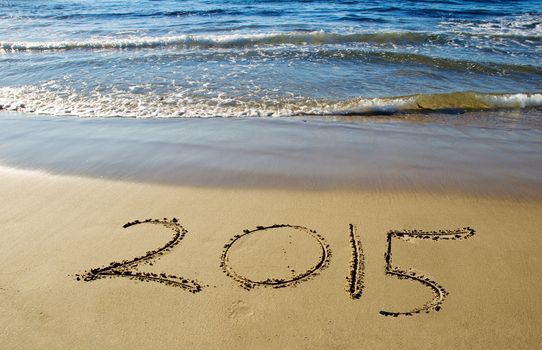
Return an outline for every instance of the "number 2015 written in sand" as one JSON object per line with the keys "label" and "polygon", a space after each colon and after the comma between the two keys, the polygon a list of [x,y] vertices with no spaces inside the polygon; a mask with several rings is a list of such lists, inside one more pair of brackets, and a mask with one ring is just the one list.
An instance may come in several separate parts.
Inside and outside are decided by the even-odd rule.
{"label": "number 2015 written in sand", "polygon": [[[329,266],[331,259],[331,251],[330,246],[321,235],[314,230],[301,226],[286,224],[276,224],[269,226],[259,226],[251,230],[244,230],[242,234],[235,235],[225,244],[220,259],[220,266],[225,274],[237,282],[243,289],[250,290],[257,287],[283,288],[296,285],[312,279]],[[292,276],[285,278],[251,279],[236,271],[230,264],[231,249],[248,236],[258,234],[273,234],[275,229],[288,228],[297,234],[306,235],[314,240],[318,244],[319,256],[312,266],[302,272],[296,272],[292,269]],[[76,275],[76,279],[89,282],[104,278],[122,277],[141,281],[162,283],[168,286],[180,288],[193,293],[201,292],[204,287],[201,282],[167,273],[160,273],[142,272],[139,268],[143,265],[151,265],[162,256],[176,247],[188,232],[179,222],[176,218],[170,220],[164,219],[149,219],[142,221],[137,220],[125,224],[122,228],[128,228],[136,225],[145,224],[161,225],[173,231],[173,237],[164,245],[135,258],[118,262],[111,262],[108,266],[93,268],[85,273]],[[439,311],[448,293],[441,285],[432,279],[410,269],[406,270],[392,265],[392,243],[394,239],[409,240],[413,239],[430,240],[460,240],[467,239],[475,235],[475,231],[467,227],[462,229],[434,231],[428,232],[415,230],[389,231],[387,235],[387,249],[384,255],[386,275],[409,280],[420,283],[431,290],[434,297],[421,306],[407,311],[380,311],[380,315],[397,317]],[[346,290],[352,299],[361,299],[365,288],[364,280],[365,262],[362,244],[355,226],[350,223],[348,231],[352,254],[349,272],[347,276]]]}

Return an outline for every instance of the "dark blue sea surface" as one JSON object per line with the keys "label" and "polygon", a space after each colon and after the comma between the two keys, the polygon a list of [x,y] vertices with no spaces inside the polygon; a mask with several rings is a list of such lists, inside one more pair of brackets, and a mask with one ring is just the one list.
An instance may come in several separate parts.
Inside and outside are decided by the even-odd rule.
{"label": "dark blue sea surface", "polygon": [[155,0],[0,0],[0,109],[43,114],[84,116],[161,117],[270,116],[366,114],[534,108],[542,107],[542,3],[538,0],[508,0],[462,1],[458,0],[418,1],[311,1],[197,0],[193,1]]}

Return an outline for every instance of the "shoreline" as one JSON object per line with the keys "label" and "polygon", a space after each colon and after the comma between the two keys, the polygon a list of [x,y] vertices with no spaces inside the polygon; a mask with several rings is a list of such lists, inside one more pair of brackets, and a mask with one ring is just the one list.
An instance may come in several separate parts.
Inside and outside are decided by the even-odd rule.
{"label": "shoreline", "polygon": [[300,189],[312,191],[342,190],[462,193],[477,196],[528,199],[542,199],[542,181],[538,175],[542,172],[542,131],[538,128],[529,129],[520,118],[512,128],[489,125],[476,115],[468,117],[473,121],[462,125],[398,120],[394,119],[325,121],[308,119],[202,119],[148,120],[59,118],[2,113],[0,117],[0,165],[8,167],[44,171],[48,173],[137,182],[200,187]]}
{"label": "shoreline", "polygon": [[542,13],[536,1],[349,1],[239,2],[155,0],[88,1],[0,1],[0,133],[0,349],[116,350],[179,349],[332,350],[336,349],[405,350],[527,350],[541,348],[542,336]]}

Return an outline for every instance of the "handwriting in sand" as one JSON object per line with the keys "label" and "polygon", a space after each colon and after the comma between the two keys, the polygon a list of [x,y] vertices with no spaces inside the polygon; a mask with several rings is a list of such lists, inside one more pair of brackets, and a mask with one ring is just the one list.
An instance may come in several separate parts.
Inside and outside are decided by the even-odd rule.
{"label": "handwriting in sand", "polygon": [[[257,287],[283,288],[296,285],[312,279],[329,266],[332,254],[330,246],[320,234],[313,230],[303,226],[284,224],[276,224],[269,226],[259,226],[251,230],[244,230],[242,234],[236,235],[226,244],[220,257],[220,266],[225,274],[247,290]],[[272,234],[273,229],[288,228],[292,229],[298,234],[307,235],[316,241],[319,246],[320,254],[314,264],[305,271],[298,272],[287,278],[271,277],[266,279],[254,280],[240,274],[228,263],[232,248],[249,235],[261,233]],[[161,225],[173,231],[173,237],[162,246],[137,257],[119,262],[112,262],[106,266],[91,269],[85,273],[76,275],[76,279],[88,282],[99,279],[119,277],[148,282],[157,282],[168,286],[180,288],[193,293],[199,293],[204,287],[201,283],[195,280],[166,273],[153,273],[140,271],[141,265],[151,265],[178,245],[188,232],[179,222],[176,218],[169,220],[165,218],[160,220],[156,219],[137,220],[125,224],[122,228],[128,228],[135,225],[144,224]],[[406,316],[440,310],[448,293],[439,283],[410,269],[406,270],[393,266],[392,261],[392,239],[453,240],[463,240],[475,236],[475,230],[467,227],[462,229],[434,231],[429,232],[416,230],[388,231],[387,236],[387,249],[384,255],[385,259],[385,275],[392,276],[420,283],[431,290],[434,298],[419,307],[406,311],[380,311],[380,315],[393,317]],[[346,290],[352,299],[361,299],[365,286],[364,282],[365,272],[365,260],[361,241],[355,225],[349,224],[349,235],[352,252],[349,272],[346,278]]]}

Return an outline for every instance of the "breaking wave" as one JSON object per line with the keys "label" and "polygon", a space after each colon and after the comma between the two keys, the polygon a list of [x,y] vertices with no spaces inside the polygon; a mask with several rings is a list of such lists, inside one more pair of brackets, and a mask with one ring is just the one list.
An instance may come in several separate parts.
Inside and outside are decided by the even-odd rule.
{"label": "breaking wave", "polygon": [[156,37],[96,38],[81,40],[49,41],[6,41],[0,42],[0,49],[7,51],[36,51],[59,50],[92,49],[127,49],[171,47],[202,47],[206,48],[213,47],[219,48],[240,47],[249,47],[271,45],[304,45],[309,44],[314,45],[360,43],[405,44],[414,44],[447,40],[440,35],[417,32],[392,32],[358,33],[347,34],[329,33],[322,31],[312,31],[310,32],[297,32],[245,34],[220,34],[216,35],[206,34],[190,34]]}
{"label": "breaking wave", "polygon": [[87,95],[68,90],[58,91],[29,86],[25,87],[8,87],[0,88],[0,110],[15,111],[40,114],[64,116],[95,117],[121,117],[154,118],[181,117],[281,117],[307,115],[357,115],[457,111],[473,111],[532,108],[542,107],[542,93],[526,93],[498,94],[471,92],[462,92],[438,94],[420,94],[405,96],[372,98],[358,97],[346,100],[329,100],[291,97],[255,100],[247,100],[222,96],[201,98],[174,93],[160,95],[153,93],[139,94],[128,92],[117,92],[109,94],[94,93]]}

